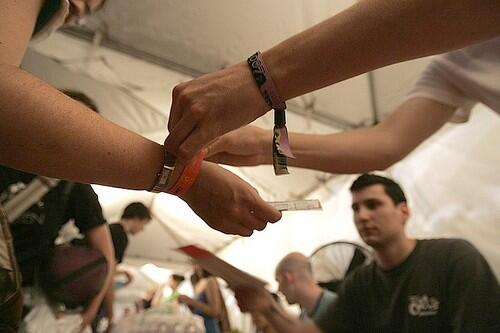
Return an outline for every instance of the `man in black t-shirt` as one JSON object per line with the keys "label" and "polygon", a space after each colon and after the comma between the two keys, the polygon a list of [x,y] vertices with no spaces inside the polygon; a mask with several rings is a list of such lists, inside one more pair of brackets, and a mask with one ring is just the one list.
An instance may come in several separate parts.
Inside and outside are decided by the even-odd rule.
{"label": "man in black t-shirt", "polygon": [[325,315],[317,319],[315,324],[289,320],[275,304],[266,292],[249,288],[237,290],[236,296],[243,311],[260,311],[279,332],[293,333],[341,332],[500,332],[500,288],[498,282],[485,259],[469,242],[457,239],[414,240],[406,235],[404,228],[410,213],[404,193],[398,184],[387,178],[366,173],[355,180],[351,187],[353,212],[355,225],[363,241],[375,250],[375,259],[372,264],[358,269],[348,276],[338,291],[338,300]]}
{"label": "man in black t-shirt", "polygon": [[[151,214],[149,209],[141,202],[133,202],[126,207],[123,212],[120,221],[116,223],[109,224],[109,229],[111,236],[117,264],[122,262],[128,245],[128,235],[134,235],[143,231],[145,226],[151,219]],[[114,310],[113,312],[114,294],[114,290],[112,285],[110,285],[104,299],[103,306],[99,312],[98,316],[92,324],[93,331],[96,332],[101,320],[106,317],[110,325],[113,325]]]}
{"label": "man in black t-shirt", "polygon": [[120,221],[109,225],[110,232],[112,237],[117,263],[122,263],[125,252],[128,246],[128,235],[135,235],[143,231],[146,225],[151,219],[151,214],[148,208],[142,202],[133,202],[126,207],[123,212]]}
{"label": "man in black t-shirt", "polygon": [[[36,272],[42,260],[48,256],[61,229],[69,220],[74,220],[75,225],[86,238],[90,247],[95,248],[102,252],[108,260],[111,273],[113,262],[109,260],[113,255],[113,249],[107,225],[102,213],[102,209],[97,196],[90,185],[61,181],[36,203],[26,211],[9,226],[13,239],[14,251],[21,274],[22,286],[31,286],[35,284]],[[14,194],[29,184],[36,176],[20,171],[0,166],[0,196],[5,202]],[[95,317],[99,305],[104,294],[105,284],[98,300],[89,302],[86,309],[82,312],[82,317],[88,320]]]}

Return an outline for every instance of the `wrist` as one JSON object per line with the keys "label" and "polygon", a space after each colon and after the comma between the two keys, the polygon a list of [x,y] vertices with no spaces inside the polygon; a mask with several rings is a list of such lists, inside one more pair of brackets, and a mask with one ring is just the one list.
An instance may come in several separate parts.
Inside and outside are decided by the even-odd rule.
{"label": "wrist", "polygon": [[172,188],[175,183],[176,183],[178,179],[181,175],[185,166],[185,164],[178,163],[176,162],[173,170],[169,177],[167,184],[166,189],[168,189]]}
{"label": "wrist", "polygon": [[203,180],[205,176],[208,171],[212,166],[210,162],[203,161],[200,168],[200,171],[197,178],[196,178],[191,186],[190,190],[185,193],[179,195],[179,199],[180,198],[185,201],[189,201],[191,199],[198,193],[203,190]]}
{"label": "wrist", "polygon": [[252,97],[251,100],[256,102],[253,107],[256,113],[255,119],[260,117],[266,114],[271,108],[266,102],[260,91],[258,86],[255,81],[255,79],[246,61],[235,65],[237,69],[243,74],[241,76],[244,83],[244,89],[246,89]]}
{"label": "wrist", "polygon": [[[188,163],[184,165],[179,165],[177,169],[181,169],[180,175],[176,178],[171,187],[167,187],[167,193],[179,196],[183,194],[188,192],[193,184],[196,180],[198,178],[202,163],[207,153],[207,149],[203,149],[198,152],[193,160]],[[176,171],[176,175],[178,174]]]}

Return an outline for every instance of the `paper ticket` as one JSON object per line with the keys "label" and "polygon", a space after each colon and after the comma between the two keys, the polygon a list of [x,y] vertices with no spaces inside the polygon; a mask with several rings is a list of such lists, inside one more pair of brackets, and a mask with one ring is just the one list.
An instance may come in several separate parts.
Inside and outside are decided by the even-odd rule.
{"label": "paper ticket", "polygon": [[299,200],[285,201],[267,202],[273,207],[280,211],[284,211],[307,210],[313,210],[322,209],[320,201],[315,199],[316,200]]}

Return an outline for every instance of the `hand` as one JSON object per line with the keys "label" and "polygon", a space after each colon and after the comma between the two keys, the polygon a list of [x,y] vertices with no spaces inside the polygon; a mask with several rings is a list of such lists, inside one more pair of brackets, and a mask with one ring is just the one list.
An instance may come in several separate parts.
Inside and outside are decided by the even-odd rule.
{"label": "hand", "polygon": [[190,306],[192,304],[193,300],[189,296],[183,295],[179,295],[177,299],[179,303],[184,304],[188,306]]}
{"label": "hand", "polygon": [[273,136],[272,132],[250,125],[230,132],[214,140],[208,147],[207,160],[214,162],[236,166],[253,166],[272,163],[272,141]]}
{"label": "hand", "polygon": [[248,67],[245,62],[203,76],[188,82],[180,84],[174,88],[168,126],[170,133],[165,142],[166,150],[177,156],[178,161],[185,163],[193,158],[197,152],[214,139],[230,131],[238,128],[251,122],[264,114],[270,109],[261,94]]}
{"label": "hand", "polygon": [[229,234],[235,234],[245,236],[250,236],[254,230],[263,230],[268,222],[274,223],[281,218],[281,213],[261,199],[256,190],[240,178],[223,168],[213,163],[207,162],[203,162],[199,175],[189,191],[180,197],[193,209],[193,211],[211,227],[224,233]]}
{"label": "hand", "polygon": [[273,307],[274,301],[271,295],[268,291],[263,288],[241,287],[235,288],[235,297],[242,312],[258,312],[262,313],[268,311]]}

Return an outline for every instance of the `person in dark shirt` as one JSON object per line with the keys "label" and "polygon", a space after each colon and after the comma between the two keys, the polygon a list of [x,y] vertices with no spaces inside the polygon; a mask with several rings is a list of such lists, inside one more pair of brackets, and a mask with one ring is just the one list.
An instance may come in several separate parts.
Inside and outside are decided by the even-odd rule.
{"label": "person in dark shirt", "polygon": [[140,202],[133,202],[126,207],[123,212],[119,222],[110,224],[109,227],[113,242],[117,263],[121,263],[128,245],[128,235],[135,235],[142,232],[151,219],[151,214],[148,208]]}
{"label": "person in dark shirt", "polygon": [[[111,236],[115,254],[116,264],[121,263],[123,260],[129,242],[128,235],[134,235],[142,232],[151,219],[151,214],[149,209],[141,202],[132,202],[123,211],[120,221],[116,223],[109,224],[109,229]],[[103,305],[96,319],[92,324],[93,331],[96,332],[99,326],[99,322],[105,318],[107,318],[108,325],[111,327],[113,325],[114,313],[113,309],[114,297],[114,292],[113,285],[110,285],[104,298]]]}
{"label": "person in dark shirt", "polygon": [[[10,225],[13,241],[14,251],[21,274],[22,286],[36,286],[36,273],[43,259],[48,256],[55,245],[55,241],[59,234],[60,229],[70,220],[74,220],[75,225],[83,235],[87,238],[89,246],[97,249],[103,253],[107,259],[112,258],[113,252],[111,240],[98,198],[91,185],[61,181]],[[15,189],[25,188],[36,176],[20,171],[0,166],[0,192],[6,201]],[[90,302],[82,315],[91,318],[95,317],[96,311],[94,307],[96,303]],[[108,287],[104,285],[102,293]],[[112,262],[107,262],[111,269]]]}
{"label": "person in dark shirt", "polygon": [[[33,285],[35,270],[41,260],[54,247],[54,243],[59,234],[60,229],[70,220],[74,220],[76,226],[83,235],[87,234],[92,229],[106,224],[98,198],[91,185],[61,181],[9,226],[13,237],[15,253],[21,272],[23,285]],[[16,190],[26,186],[37,176],[20,171],[0,166],[0,193],[4,195],[4,200]]]}
{"label": "person in dark shirt", "polygon": [[237,290],[236,296],[243,311],[260,311],[279,332],[293,333],[331,332],[500,332],[500,286],[487,262],[474,246],[462,239],[437,239],[417,240],[407,237],[404,228],[410,212],[405,195],[400,186],[391,179],[371,174],[364,174],[354,181],[351,187],[353,212],[355,225],[363,241],[374,249],[375,259],[372,264],[358,269],[348,276],[340,288],[337,301],[315,324],[289,320],[274,304],[268,294],[263,290],[244,288]]}

